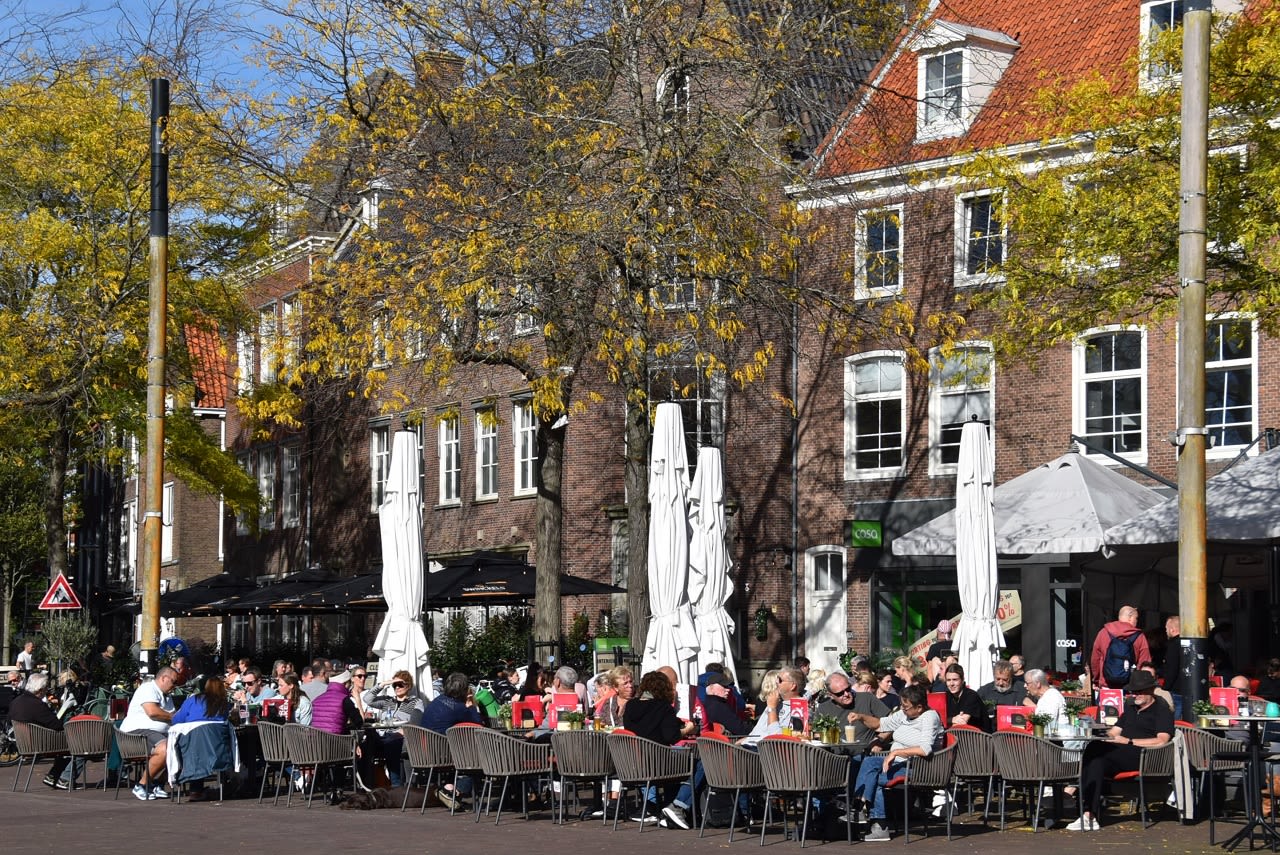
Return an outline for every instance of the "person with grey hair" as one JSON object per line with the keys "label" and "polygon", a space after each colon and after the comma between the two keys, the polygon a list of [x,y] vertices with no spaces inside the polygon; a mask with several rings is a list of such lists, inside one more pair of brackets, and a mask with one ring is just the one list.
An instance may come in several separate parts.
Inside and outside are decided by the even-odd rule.
{"label": "person with grey hair", "polygon": [[1015,670],[1013,664],[1008,660],[998,660],[993,667],[993,680],[979,688],[976,693],[985,704],[998,706],[1003,705],[1021,705],[1026,695],[1025,683],[1019,683],[1015,681]]}
{"label": "person with grey hair", "polygon": [[765,708],[749,735],[744,740],[745,744],[754,744],[766,736],[780,734],[784,726],[792,726],[790,718],[790,701],[801,697],[805,687],[805,675],[799,668],[785,667],[777,672],[777,686],[765,694]]}
{"label": "person with grey hair", "polygon": [[1049,715],[1055,721],[1061,713],[1065,712],[1065,699],[1059,690],[1050,685],[1046,673],[1040,669],[1030,669],[1025,674],[1026,696],[1025,705],[1034,705],[1035,714]]}
{"label": "person with grey hair", "polygon": [[[459,671],[448,675],[443,682],[443,690],[427,706],[422,715],[421,724],[423,728],[443,734],[452,726],[462,723],[484,724],[475,702],[467,676]],[[437,796],[444,805],[454,811],[461,804],[460,799],[472,791],[472,783],[470,777],[460,776],[456,791],[448,784],[437,792]]]}
{"label": "person with grey hair", "polygon": [[152,751],[146,768],[139,783],[134,786],[133,793],[138,800],[149,800],[168,797],[167,792],[156,781],[165,768],[167,751],[167,732],[176,708],[170,696],[179,675],[174,669],[166,666],[158,671],[154,680],[142,683],[135,691],[130,701],[126,715],[120,726],[122,732],[139,734],[145,737]]}
{"label": "person with grey hair", "polygon": [[[43,697],[49,685],[49,676],[42,672],[35,672],[27,678],[25,690],[18,693],[9,704],[9,717],[11,721],[34,724],[55,731],[63,731],[63,724]],[[47,786],[65,790],[69,789],[72,776],[68,757],[63,756],[55,758],[49,773],[43,778],[43,783]],[[78,759],[76,770],[77,776],[83,767],[84,759]]]}

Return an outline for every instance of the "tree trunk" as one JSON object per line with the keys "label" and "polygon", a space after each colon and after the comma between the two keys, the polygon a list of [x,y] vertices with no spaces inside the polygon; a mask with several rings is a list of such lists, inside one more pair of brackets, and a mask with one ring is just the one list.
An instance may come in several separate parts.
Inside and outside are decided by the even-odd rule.
{"label": "tree trunk", "polygon": [[540,419],[537,432],[539,472],[536,505],[536,586],[534,634],[535,642],[559,642],[562,632],[560,578],[563,519],[562,484],[564,449],[567,423],[553,428],[554,423]]}
{"label": "tree trunk", "polygon": [[642,402],[629,401],[626,413],[626,455],[624,477],[627,501],[628,575],[626,580],[630,639],[633,652],[640,655],[645,645],[650,616],[647,569],[649,518],[650,512],[648,496],[648,470],[651,435],[647,406]]}
{"label": "tree trunk", "polygon": [[69,432],[66,425],[66,412],[64,406],[60,406],[55,416],[55,426],[48,442],[48,466],[45,486],[44,505],[49,578],[51,583],[59,573],[66,573],[68,566],[67,535],[65,520],[65,491],[68,460]]}

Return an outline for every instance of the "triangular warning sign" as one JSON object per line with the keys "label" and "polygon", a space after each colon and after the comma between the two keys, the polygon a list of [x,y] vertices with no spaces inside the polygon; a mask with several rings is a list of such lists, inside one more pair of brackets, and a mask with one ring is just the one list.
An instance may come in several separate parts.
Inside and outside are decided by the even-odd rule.
{"label": "triangular warning sign", "polygon": [[51,585],[37,608],[43,610],[70,609],[78,609],[82,607],[79,599],[63,574],[59,573],[57,577]]}

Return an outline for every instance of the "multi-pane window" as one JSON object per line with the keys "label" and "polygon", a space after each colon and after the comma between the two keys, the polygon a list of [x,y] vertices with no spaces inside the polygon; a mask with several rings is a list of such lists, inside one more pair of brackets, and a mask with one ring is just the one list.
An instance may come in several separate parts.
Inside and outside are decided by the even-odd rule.
{"label": "multi-pane window", "polygon": [[949,356],[935,358],[932,369],[931,402],[933,452],[932,463],[943,466],[953,465],[958,462],[960,438],[964,423],[974,419],[989,426],[992,418],[993,365],[991,348],[984,344],[958,346]]}
{"label": "multi-pane window", "polygon": [[121,582],[131,585],[135,575],[135,569],[137,565],[137,554],[138,542],[136,529],[137,523],[137,507],[136,502],[131,500],[123,503],[122,507],[120,525],[120,542],[119,555],[120,567],[119,578]]}
{"label": "multi-pane window", "polygon": [[257,450],[256,473],[257,481],[261,502],[259,523],[261,530],[270,530],[275,527],[276,515],[276,449],[272,447],[264,447]]}
{"label": "multi-pane window", "polygon": [[383,366],[388,364],[390,360],[388,344],[391,324],[391,315],[387,309],[381,307],[375,310],[372,320],[371,341],[371,361],[373,366]]}
{"label": "multi-pane window", "polygon": [[1094,445],[1115,453],[1138,454],[1144,451],[1145,362],[1144,357],[1144,334],[1137,330],[1122,330],[1099,333],[1084,338],[1077,347],[1078,425],[1082,434]]}
{"label": "multi-pane window", "polygon": [[813,575],[812,590],[816,593],[832,593],[844,591],[844,557],[842,552],[832,551],[813,554],[811,558]]}
{"label": "multi-pane window", "polygon": [[281,498],[283,523],[284,527],[295,527],[300,523],[301,507],[301,464],[300,446],[295,443],[281,447]]}
{"label": "multi-pane window", "polygon": [[277,322],[276,305],[272,303],[259,309],[258,337],[259,351],[259,381],[264,384],[274,383],[278,375]]}
{"label": "multi-pane window", "polygon": [[1205,368],[1205,391],[1206,425],[1217,448],[1248,446],[1254,434],[1254,356],[1253,325],[1248,319],[1209,321],[1206,327]]}
{"label": "multi-pane window", "polygon": [[963,198],[960,216],[960,226],[962,230],[957,246],[961,261],[961,270],[964,276],[981,276],[996,272],[1004,260],[1004,234],[1000,211],[1000,196],[985,194]]}
{"label": "multi-pane window", "polygon": [[958,50],[926,58],[924,62],[923,114],[925,127],[955,123],[962,119],[963,91],[963,52]]}
{"label": "multi-pane window", "polygon": [[475,413],[474,427],[475,431],[476,477],[476,499],[496,498],[498,492],[498,426],[495,413],[491,410],[482,410]]}
{"label": "multi-pane window", "polygon": [[[250,478],[255,478],[254,456],[247,452],[237,455],[237,461],[242,471]],[[250,516],[246,510],[241,510],[236,516],[236,532],[240,535],[246,535],[250,533]]]}
{"label": "multi-pane window", "polygon": [[884,474],[886,470],[898,470],[903,463],[904,433],[905,382],[904,362],[901,353],[873,354],[851,358],[846,362],[845,463],[846,477],[857,477],[865,473]]}
{"label": "multi-pane window", "polygon": [[535,308],[535,295],[527,280],[520,278],[516,278],[514,298],[517,309],[514,319],[514,326],[513,333],[517,336],[530,335],[536,333],[540,328],[537,316],[531,310]]}
{"label": "multi-pane window", "polygon": [[297,296],[293,296],[280,300],[280,372],[288,377],[297,367],[301,347],[300,316]]}
{"label": "multi-pane window", "polygon": [[256,344],[252,335],[247,332],[242,332],[237,335],[236,343],[237,363],[237,394],[246,395],[252,393],[255,386],[257,375],[257,361]]}
{"label": "multi-pane window", "polygon": [[513,491],[515,495],[527,495],[535,493],[537,488],[537,424],[532,404],[528,401],[514,403],[513,410],[512,428],[514,452],[514,486]]}
{"label": "multi-pane window", "polygon": [[457,504],[460,500],[460,488],[461,466],[460,451],[461,447],[460,434],[460,419],[456,416],[452,415],[439,418],[438,426],[439,504]]}
{"label": "multi-pane window", "polygon": [[1162,35],[1182,25],[1185,8],[1185,0],[1150,0],[1143,4],[1142,28],[1146,55],[1143,67],[1145,82],[1154,83],[1177,74],[1179,71],[1177,54],[1167,52],[1176,49],[1171,45],[1159,45]]}
{"label": "multi-pane window", "polygon": [[371,485],[371,504],[373,513],[377,513],[384,500],[390,465],[391,449],[391,434],[389,424],[371,426],[369,437],[369,450]]}
{"label": "multi-pane window", "polygon": [[900,286],[902,244],[901,233],[901,215],[899,210],[881,210],[863,214],[860,223],[863,234],[862,245],[863,249],[861,285],[869,295],[899,292]]}
{"label": "multi-pane window", "polygon": [[683,429],[690,472],[696,470],[698,449],[704,446],[724,449],[724,422],[725,388],[723,374],[716,372],[709,375],[701,366],[686,363],[669,365],[652,373],[650,379],[650,399],[653,403],[674,402],[680,406]]}

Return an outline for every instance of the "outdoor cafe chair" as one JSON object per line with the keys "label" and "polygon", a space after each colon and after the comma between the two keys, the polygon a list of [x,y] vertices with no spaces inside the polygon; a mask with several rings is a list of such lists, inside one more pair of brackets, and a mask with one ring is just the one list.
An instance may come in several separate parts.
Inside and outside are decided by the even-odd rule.
{"label": "outdoor cafe chair", "polygon": [[[709,790],[734,790],[733,809],[729,831],[729,842],[732,842],[738,816],[738,805],[743,791],[763,791],[765,786],[764,774],[759,753],[732,743],[726,736],[704,734],[696,740],[699,758],[702,763]],[[703,810],[699,830],[699,838],[704,836],[708,811]]]}
{"label": "outdoor cafe chair", "polygon": [[1139,802],[1143,828],[1149,827],[1145,788],[1146,780],[1162,778],[1172,780],[1174,773],[1174,758],[1175,748],[1172,741],[1161,746],[1149,748],[1140,746],[1139,769],[1135,771],[1122,771],[1108,779],[1114,781],[1137,780],[1139,788]]}
{"label": "outdoor cafe chair", "polygon": [[[766,810],[761,829],[760,845],[764,846],[764,837],[771,819],[772,803],[776,795],[803,795],[803,811],[800,838],[802,849],[806,843],[809,817],[814,793],[847,791],[850,761],[848,757],[819,746],[810,744],[794,736],[770,735],[761,740],[757,746],[764,779]],[[848,842],[852,842],[852,823],[846,819],[846,833]],[[784,805],[783,810],[783,827],[785,835],[787,827],[786,809]]]}
{"label": "outdoor cafe chair", "polygon": [[[173,805],[181,802],[184,784],[191,784],[212,778],[216,779],[218,787],[218,802],[223,801],[225,777],[237,771],[237,745],[234,725],[226,721],[202,723],[192,729],[176,734],[171,730],[168,739],[168,762],[170,773],[169,782],[174,794]],[[173,764],[177,761],[177,772]]]}
{"label": "outdoor cafe chair", "polygon": [[289,762],[289,753],[285,735],[284,724],[269,722],[260,719],[256,725],[264,767],[258,800],[258,805],[262,803],[268,776],[274,777],[275,789],[273,799],[273,806],[277,805],[282,780],[286,780],[288,791],[286,806],[290,806],[292,789],[285,778],[285,769]]}
{"label": "outdoor cafe chair", "polygon": [[521,797],[522,813],[527,821],[528,817],[527,784],[531,778],[550,777],[552,771],[550,755],[551,745],[544,743],[536,743],[513,737],[495,730],[480,728],[477,733],[482,767],[485,777],[483,801],[486,806],[490,803],[494,783],[498,779],[502,780],[495,825],[500,823],[508,787],[512,779],[519,780],[522,790]]}
{"label": "outdoor cafe chair", "polygon": [[106,761],[111,751],[114,742],[115,728],[111,722],[94,716],[78,716],[65,723],[64,729],[71,759],[71,777],[68,792],[75,788],[78,766],[77,760],[91,761],[89,760]]}
{"label": "outdoor cafe chair", "polygon": [[[575,791],[575,802],[577,797],[577,787],[584,781],[600,781],[602,804],[606,803],[608,792],[608,780],[615,773],[607,742],[608,734],[602,731],[588,730],[552,731],[551,740],[554,774],[560,780],[557,823],[563,824],[568,788],[572,785]],[[607,818],[602,810],[602,825]]]}
{"label": "outdoor cafe chair", "polygon": [[[956,744],[951,744],[924,757],[909,757],[901,773],[885,783],[885,790],[901,788],[904,794],[904,835],[906,844],[910,842],[910,813],[911,789],[951,792],[953,786],[953,771],[958,752]],[[951,841],[951,828],[954,809],[954,797],[945,807],[947,839]],[[924,836],[928,836],[928,814],[923,818]]]}
{"label": "outdoor cafe chair", "polygon": [[956,725],[948,730],[948,735],[955,740],[956,752],[953,771],[955,782],[952,794],[953,804],[960,784],[964,782],[969,792],[969,802],[972,810],[972,786],[974,781],[986,780],[986,790],[982,820],[987,820],[994,793],[994,784],[1000,773],[996,757],[992,735],[970,725]]}
{"label": "outdoor cafe chair", "polygon": [[[407,753],[410,773],[406,783],[404,800],[401,811],[405,811],[414,777],[419,771],[426,770],[425,793],[430,793],[432,780],[437,770],[453,769],[453,762],[447,737],[443,734],[414,725],[405,725],[401,728],[404,738],[404,747]],[[424,794],[420,815],[425,813],[427,799]]]}
{"label": "outdoor cafe chair", "polygon": [[[482,728],[479,724],[464,722],[451,727],[445,732],[454,768],[454,800],[449,812],[452,816],[455,812],[460,794],[458,788],[459,779],[465,774],[473,779],[473,794],[479,794],[474,785],[483,774],[483,763],[479,732]],[[480,799],[476,797],[474,806],[477,823],[479,818]]]}
{"label": "outdoor cafe chair", "polygon": [[136,781],[140,783],[145,772],[152,753],[152,748],[143,734],[118,731],[114,735],[120,763],[116,778],[116,786],[114,798],[118,799],[121,784],[130,781],[130,772],[136,774]]}
{"label": "outdoor cafe chair", "polygon": [[307,794],[307,807],[312,804],[316,782],[322,770],[329,769],[335,792],[340,788],[336,774],[341,767],[349,766],[355,780],[355,734],[334,734],[301,724],[289,723],[283,725],[290,762],[297,768],[314,768]]}
{"label": "outdoor cafe chair", "polygon": [[[618,778],[624,788],[619,797],[625,799],[627,788],[640,787],[641,807],[639,830],[643,831],[645,818],[648,808],[648,794],[655,783],[674,783],[689,780],[693,772],[694,751],[687,748],[676,748],[643,738],[628,730],[616,729],[607,736],[610,755]],[[621,809],[614,813],[613,831],[616,831]]]}
{"label": "outdoor cafe chair", "polygon": [[[1199,775],[1199,783],[1194,796],[1198,798],[1208,789],[1208,812],[1211,846],[1215,841],[1215,804],[1216,776],[1238,775],[1243,771],[1247,754],[1247,747],[1243,743],[1197,727],[1185,722],[1175,724],[1177,733],[1183,737],[1189,767]],[[1246,801],[1251,795],[1245,787]]]}
{"label": "outdoor cafe chair", "polygon": [[[992,736],[996,759],[1000,772],[1000,827],[1002,831],[1006,829],[1006,784],[1020,784],[1028,786],[1028,802],[1034,796],[1033,830],[1038,832],[1043,789],[1046,784],[1066,784],[1079,785],[1081,766],[1078,752],[1069,752],[1076,759],[1065,759],[1066,753],[1061,745],[1025,732],[999,731]],[[1078,787],[1077,798],[1078,804],[1083,796]]]}
{"label": "outdoor cafe chair", "polygon": [[16,792],[23,762],[30,762],[24,793],[28,791],[36,764],[39,760],[67,756],[70,752],[65,732],[53,730],[34,723],[14,721],[13,725],[17,743],[18,761],[13,787]]}

